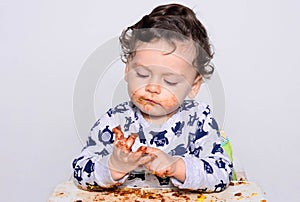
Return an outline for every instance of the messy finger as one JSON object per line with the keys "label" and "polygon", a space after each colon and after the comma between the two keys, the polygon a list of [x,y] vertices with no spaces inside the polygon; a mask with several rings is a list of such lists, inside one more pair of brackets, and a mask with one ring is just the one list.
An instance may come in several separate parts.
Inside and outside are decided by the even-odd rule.
{"label": "messy finger", "polygon": [[125,138],[124,137],[124,135],[119,126],[112,129],[113,134],[114,132],[116,136],[115,137],[115,141],[118,140]]}
{"label": "messy finger", "polygon": [[140,146],[135,152],[133,152],[135,158],[138,159],[142,157],[144,154],[145,156],[146,148],[148,147],[144,146]]}
{"label": "messy finger", "polygon": [[115,142],[115,146],[119,148],[121,148],[125,146],[125,141],[123,140],[116,140]]}
{"label": "messy finger", "polygon": [[135,153],[137,154],[141,154],[141,155],[146,153],[147,147],[145,146],[140,146],[136,151]]}
{"label": "messy finger", "polygon": [[148,147],[146,147],[145,153],[150,154],[150,153],[156,155],[160,150],[156,148]]}
{"label": "messy finger", "polygon": [[146,148],[145,146],[141,146],[136,150],[138,151],[132,152],[132,159],[135,159],[133,160],[138,161],[142,156],[143,155],[144,155]]}
{"label": "messy finger", "polygon": [[130,150],[131,150],[132,147],[134,143],[137,136],[133,135],[130,135],[127,139],[125,144],[126,144],[127,149]]}

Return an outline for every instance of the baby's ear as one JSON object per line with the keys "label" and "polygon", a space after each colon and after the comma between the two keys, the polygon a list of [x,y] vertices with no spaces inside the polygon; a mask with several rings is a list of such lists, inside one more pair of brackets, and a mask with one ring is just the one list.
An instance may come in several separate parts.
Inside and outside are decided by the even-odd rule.
{"label": "baby's ear", "polygon": [[194,81],[191,87],[191,91],[189,92],[188,97],[191,99],[195,98],[195,97],[198,93],[202,83],[202,79],[203,79],[201,75],[197,75],[197,76]]}

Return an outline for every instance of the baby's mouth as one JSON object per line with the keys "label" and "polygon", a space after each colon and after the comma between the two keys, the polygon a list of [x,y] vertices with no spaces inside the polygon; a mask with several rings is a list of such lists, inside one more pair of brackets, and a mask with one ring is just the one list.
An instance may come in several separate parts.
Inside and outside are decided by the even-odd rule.
{"label": "baby's mouth", "polygon": [[152,99],[143,97],[142,96],[138,98],[138,102],[143,105],[149,105],[147,104],[154,106],[152,105],[156,105],[160,104],[156,101]]}

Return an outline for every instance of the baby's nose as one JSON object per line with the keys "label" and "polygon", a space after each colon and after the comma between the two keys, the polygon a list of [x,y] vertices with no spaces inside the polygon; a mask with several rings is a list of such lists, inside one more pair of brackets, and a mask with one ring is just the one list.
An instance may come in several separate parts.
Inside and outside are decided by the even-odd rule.
{"label": "baby's nose", "polygon": [[152,83],[150,83],[146,85],[145,89],[147,92],[160,94],[161,92],[161,86],[158,84]]}

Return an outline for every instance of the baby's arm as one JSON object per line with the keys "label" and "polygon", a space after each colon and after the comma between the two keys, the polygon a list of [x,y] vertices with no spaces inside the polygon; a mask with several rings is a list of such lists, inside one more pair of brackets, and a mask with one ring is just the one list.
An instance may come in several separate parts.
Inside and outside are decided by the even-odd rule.
{"label": "baby's arm", "polygon": [[[180,188],[186,188],[195,190],[199,189],[208,192],[212,192],[221,191],[225,189],[228,185],[231,179],[232,171],[232,164],[225,154],[223,157],[222,155],[210,155],[199,159],[195,157],[188,156],[186,157],[182,157],[183,162],[183,168],[175,170],[177,171],[171,179],[174,185]],[[182,176],[185,170],[185,180],[183,181],[177,176]],[[216,162],[219,162],[218,166]]]}
{"label": "baby's arm", "polygon": [[[175,174],[171,179],[174,184],[180,188],[197,189],[205,190],[206,192],[210,192],[221,191],[227,187],[232,177],[232,169],[233,165],[230,159],[224,150],[221,146],[221,137],[217,133],[218,129],[211,127],[213,119],[209,113],[204,120],[203,125],[208,129],[208,134],[196,141],[197,145],[201,145],[201,149],[199,157],[189,154],[184,157],[180,157],[184,163],[183,168],[177,169]],[[183,171],[185,171],[185,180],[183,181],[177,176],[183,176]]]}

